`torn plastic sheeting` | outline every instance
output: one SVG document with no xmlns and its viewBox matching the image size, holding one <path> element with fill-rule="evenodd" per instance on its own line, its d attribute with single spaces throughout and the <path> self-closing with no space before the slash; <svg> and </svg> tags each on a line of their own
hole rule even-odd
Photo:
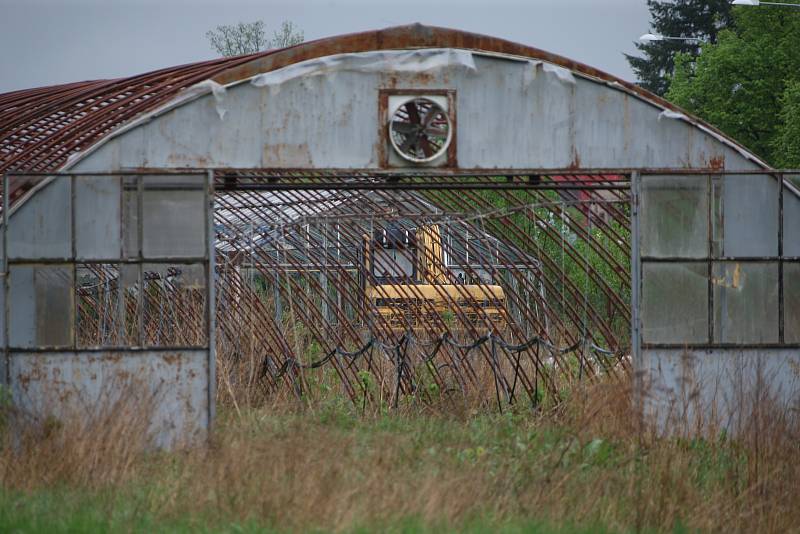
<svg viewBox="0 0 800 534">
<path fill-rule="evenodd" d="M 203 92 L 210 90 L 214 97 L 216 105 L 216 111 L 222 121 L 227 111 L 222 105 L 226 95 L 226 87 L 212 80 L 205 80 L 194 85 L 188 89 L 188 91 Z"/>
<path fill-rule="evenodd" d="M 570 70 L 560 66 L 555 65 L 548 63 L 543 63 L 542 66 L 543 71 L 547 73 L 554 74 L 560 81 L 571 84 L 575 84 L 576 82 L 575 78 Z"/>
<path fill-rule="evenodd" d="M 209 93 L 213 93 L 216 103 L 216 110 L 221 120 L 228 111 L 220 106 L 227 93 L 227 87 L 211 80 L 205 80 L 183 90 L 172 99 L 120 126 L 106 137 L 86 148 L 71 154 L 60 171 L 65 171 L 70 169 L 103 145 L 115 138 L 158 117 L 167 112 Z"/>
<path fill-rule="evenodd" d="M 678 120 L 686 120 L 688 119 L 686 115 L 682 113 L 673 111 L 668 109 L 661 112 L 658 117 L 659 122 L 663 118 L 673 119 Z"/>
<path fill-rule="evenodd" d="M 477 71 L 471 51 L 451 49 L 421 49 L 405 51 L 381 51 L 335 55 L 317 59 L 309 60 L 274 71 L 258 75 L 251 79 L 251 84 L 257 87 L 278 85 L 300 77 L 321 75 L 336 71 L 343 71 L 369 73 L 392 72 L 423 72 L 452 67 L 461 67 L 473 71 Z"/>
<path fill-rule="evenodd" d="M 524 72 L 524 84 L 526 87 L 536 79 L 539 67 L 544 72 L 556 76 L 561 82 L 574 85 L 576 84 L 576 80 L 571 70 L 560 66 L 545 62 L 532 60 L 528 62 L 530 67 Z"/>
<path fill-rule="evenodd" d="M 222 105 L 227 94 L 226 87 L 210 79 L 202 81 L 191 86 L 182 91 L 172 100 L 145 114 L 142 118 L 149 118 L 157 115 L 166 110 L 172 109 L 184 103 L 209 93 L 213 94 L 216 106 L 216 111 L 221 121 L 228 111 Z M 134 124 L 141 121 L 135 120 Z"/>
</svg>

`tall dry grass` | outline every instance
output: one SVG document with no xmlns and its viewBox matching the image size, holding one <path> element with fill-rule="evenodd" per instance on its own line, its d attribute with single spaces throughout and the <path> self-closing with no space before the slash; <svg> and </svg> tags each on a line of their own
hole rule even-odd
<svg viewBox="0 0 800 534">
<path fill-rule="evenodd" d="M 59 415 L 43 415 L 22 413 L 9 404 L 2 411 L 2 435 L 0 459 L 0 476 L 6 488 L 24 491 L 34 491 L 64 485 L 77 488 L 96 489 L 122 484 L 134 479 L 146 452 L 154 448 L 152 421 L 159 398 L 158 393 L 133 381 L 116 381 L 104 390 L 104 398 L 111 400 L 108 404 L 80 407 L 76 405 L 66 409 L 45 410 L 39 410 L 42 414 L 55 413 Z"/>
<path fill-rule="evenodd" d="M 134 501 L 137 509 L 165 522 L 181 520 L 213 525 L 251 521 L 282 529 L 324 528 L 343 532 L 363 525 L 378 527 L 413 516 L 426 525 L 457 527 L 477 517 L 511 524 L 531 520 L 605 526 L 611 529 L 669 531 L 679 524 L 692 529 L 773 532 L 789 532 L 800 526 L 800 444 L 797 420 L 785 411 L 777 413 L 766 404 L 736 436 L 678 437 L 644 426 L 633 407 L 631 383 L 602 382 L 573 389 L 568 401 L 536 413 L 522 408 L 502 414 L 408 405 L 399 412 L 362 414 L 347 401 L 330 396 L 311 409 L 293 399 L 275 399 L 259 408 L 223 411 L 209 446 L 171 453 L 157 453 L 146 447 L 147 421 L 121 404 L 88 426 L 55 424 L 18 442 L 6 442 L 0 454 L 0 476 L 5 494 L 30 495 L 59 488 L 72 494 L 113 495 Z M 113 515 L 113 507 L 100 512 Z"/>
</svg>

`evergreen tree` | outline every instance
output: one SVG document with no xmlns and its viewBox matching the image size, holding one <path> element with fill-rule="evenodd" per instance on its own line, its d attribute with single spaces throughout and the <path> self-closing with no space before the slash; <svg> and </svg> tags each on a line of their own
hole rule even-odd
<svg viewBox="0 0 800 534">
<path fill-rule="evenodd" d="M 651 16 L 651 27 L 653 33 L 665 36 L 698 38 L 699 42 L 675 41 L 666 40 L 647 43 L 636 43 L 637 49 L 645 55 L 641 57 L 626 54 L 626 58 L 634 71 L 642 87 L 661 96 L 666 94 L 674 68 L 674 58 L 677 53 L 683 53 L 695 58 L 700 52 L 700 45 L 704 42 L 715 43 L 720 30 L 729 26 L 731 22 L 731 9 L 730 0 L 646 0 Z"/>
</svg>

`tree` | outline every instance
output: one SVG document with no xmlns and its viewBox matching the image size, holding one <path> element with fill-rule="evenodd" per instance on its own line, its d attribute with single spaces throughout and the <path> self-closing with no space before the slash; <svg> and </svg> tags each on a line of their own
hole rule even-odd
<svg viewBox="0 0 800 534">
<path fill-rule="evenodd" d="M 280 29 L 273 32 L 272 39 L 266 39 L 265 23 L 261 21 L 247 22 L 241 22 L 231 25 L 220 25 L 206 33 L 207 38 L 214 49 L 223 56 L 227 57 L 240 55 L 251 54 L 267 49 L 282 48 L 298 44 L 304 41 L 304 34 L 290 21 L 282 22 Z"/>
<path fill-rule="evenodd" d="M 771 163 L 787 166 L 800 165 L 800 141 L 797 136 L 800 113 L 800 47 L 800 14 L 793 8 L 773 8 L 763 9 L 741 8 L 734 11 L 734 24 L 730 29 L 720 32 L 718 43 L 703 45 L 702 54 L 695 59 L 682 54 L 676 60 L 676 67 L 667 98 L 713 124 Z"/>
<path fill-rule="evenodd" d="M 273 37 L 268 44 L 268 48 L 283 48 L 296 45 L 302 43 L 304 40 L 304 32 L 290 21 L 283 21 L 280 29 L 273 32 Z"/>
<path fill-rule="evenodd" d="M 219 25 L 213 30 L 207 31 L 206 36 L 213 48 L 221 55 L 227 57 L 255 53 L 264 49 L 267 44 L 265 33 L 265 24 L 262 20 L 248 23 L 242 22 L 231 25 Z"/>
<path fill-rule="evenodd" d="M 779 130 L 773 144 L 775 164 L 785 168 L 795 168 L 800 167 L 800 81 L 795 80 L 788 83 L 781 100 L 781 106 L 780 117 L 782 126 Z"/>
<path fill-rule="evenodd" d="M 655 0 L 646 0 L 651 14 L 651 25 L 653 33 L 673 37 L 689 37 L 708 42 L 715 43 L 720 30 L 729 26 L 731 19 L 731 9 L 730 0 L 677 0 L 673 1 Z M 636 43 L 637 49 L 645 55 L 641 57 L 625 54 L 642 87 L 662 97 L 667 91 L 674 68 L 674 58 L 677 53 L 683 53 L 695 57 L 700 53 L 700 42 L 666 40 L 647 43 Z"/>
</svg>

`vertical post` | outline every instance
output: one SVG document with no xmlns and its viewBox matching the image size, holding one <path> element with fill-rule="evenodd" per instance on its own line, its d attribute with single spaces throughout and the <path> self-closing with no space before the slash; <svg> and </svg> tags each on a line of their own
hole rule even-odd
<svg viewBox="0 0 800 534">
<path fill-rule="evenodd" d="M 3 194 L 2 201 L 3 231 L 2 253 L 3 303 L 3 336 L 4 340 L 3 355 L 3 370 L 1 379 L 6 387 L 10 386 L 9 333 L 8 325 L 9 315 L 8 297 L 9 287 L 8 248 L 8 232 L 7 232 L 9 220 L 9 190 L 10 192 L 9 182 L 10 176 L 4 173 L 3 180 Z"/>
<path fill-rule="evenodd" d="M 322 263 L 322 268 L 320 272 L 320 284 L 322 289 L 323 295 L 321 302 L 321 310 L 325 323 L 326 328 L 330 328 L 331 319 L 329 315 L 328 298 L 329 298 L 328 277 L 329 254 L 328 253 L 328 232 L 330 227 L 327 221 L 318 225 L 322 235 L 323 256 Z M 309 248 L 310 246 L 310 235 L 309 237 Z M 307 259 L 310 261 L 310 257 Z"/>
<path fill-rule="evenodd" d="M 785 344 L 785 313 L 784 290 L 784 262 L 783 264 L 784 248 L 784 177 L 783 173 L 778 175 L 779 194 L 778 203 L 779 201 L 778 216 L 778 267 L 779 271 L 778 276 L 779 291 L 778 295 L 779 303 L 779 343 Z"/>
<path fill-rule="evenodd" d="M 275 253 L 275 265 L 274 288 L 275 322 L 278 327 L 282 329 L 282 306 L 280 289 L 281 281 L 281 270 L 282 270 L 280 253 L 281 245 L 280 237 L 276 240 Z M 252 254 L 252 223 L 251 226 L 251 270 L 253 265 Z"/>
<path fill-rule="evenodd" d="M 588 317 L 590 282 L 590 265 L 589 250 L 592 237 L 591 233 L 592 229 L 592 221 L 591 216 L 593 205 L 590 201 L 587 206 L 586 216 L 587 216 L 586 240 L 584 248 L 584 263 L 585 273 L 584 291 L 583 314 L 582 337 L 583 336 L 581 353 L 579 355 L 579 380 L 581 380 L 584 366 L 584 362 L 588 364 L 588 349 L 589 344 Z"/>
<path fill-rule="evenodd" d="M 215 251 L 214 217 L 214 170 L 207 170 L 207 183 L 205 189 L 205 204 L 207 224 L 206 229 L 206 252 L 207 272 L 206 276 L 207 288 L 206 327 L 207 331 L 208 400 L 208 427 L 209 433 L 215 420 L 216 378 L 216 322 Z"/>
<path fill-rule="evenodd" d="M 706 183 L 707 205 L 707 276 L 708 305 L 707 322 L 708 343 L 711 344 L 715 342 L 715 336 L 719 335 L 720 341 L 722 338 L 722 332 L 715 332 L 715 311 L 714 280 L 714 248 L 713 244 L 714 240 L 714 209 L 716 204 L 714 198 L 715 192 L 712 175 L 708 174 Z M 723 299 L 727 298 L 723 292 Z M 724 195 L 721 201 L 724 204 Z M 724 247 L 724 237 L 723 239 L 723 249 Z"/>
<path fill-rule="evenodd" d="M 401 387 L 403 362 L 404 360 L 403 344 L 407 334 L 404 334 L 399 341 L 395 349 L 396 365 L 396 377 L 395 392 L 393 402 L 393 406 L 396 410 L 399 405 L 399 396 Z"/>
<path fill-rule="evenodd" d="M 140 347 L 144 345 L 144 297 L 143 254 L 143 221 L 144 215 L 143 211 L 144 189 L 144 181 L 142 175 L 136 176 L 137 182 L 137 267 L 138 282 L 136 315 L 135 319 L 137 327 L 137 343 Z"/>
<path fill-rule="evenodd" d="M 641 271 L 640 230 L 640 213 L 641 177 L 639 171 L 634 171 L 631 175 L 631 297 L 631 350 L 632 364 L 634 371 L 634 378 L 636 386 L 636 395 L 642 395 L 640 369 L 642 364 L 641 357 L 641 324 L 640 315 L 642 275 Z"/>
<path fill-rule="evenodd" d="M 124 177 L 120 174 L 119 179 L 119 190 L 120 194 L 119 203 L 119 244 L 120 242 L 119 254 L 120 262 L 118 266 L 117 305 L 117 332 L 118 339 L 117 344 L 121 346 L 125 346 L 129 345 L 126 330 L 126 305 L 127 291 L 125 285 L 125 278 L 122 273 L 128 273 L 128 265 L 125 260 L 127 260 L 130 252 L 126 248 L 127 227 L 130 221 L 127 215 L 128 203 L 126 202 L 125 187 L 126 186 Z"/>
<path fill-rule="evenodd" d="M 494 378 L 494 382 L 496 397 L 498 408 L 502 415 L 503 411 L 499 390 L 499 384 L 500 378 L 498 375 L 500 371 L 499 368 L 499 363 L 497 357 L 496 345 L 497 345 L 494 335 L 490 331 L 489 335 L 491 352 L 491 364 Z M 509 400 L 507 389 L 506 394 L 507 400 Z"/>
<path fill-rule="evenodd" d="M 342 301 L 343 281 L 343 270 L 341 258 L 341 238 L 340 225 L 337 218 L 336 227 L 336 265 L 337 269 L 335 274 L 336 278 L 336 289 L 335 287 L 337 301 L 336 318 L 336 324 L 337 326 L 342 322 L 342 316 L 346 322 L 348 319 L 347 314 L 342 312 Z"/>
<path fill-rule="evenodd" d="M 70 181 L 70 241 L 72 280 L 72 285 L 70 293 L 72 300 L 73 317 L 71 323 L 71 331 L 72 349 L 77 351 L 78 347 L 78 339 L 80 310 L 79 305 L 78 289 L 76 237 L 76 215 L 75 211 L 76 195 L 75 189 L 76 175 L 71 173 L 68 177 Z M 99 180 L 99 176 L 91 179 Z"/>
</svg>

